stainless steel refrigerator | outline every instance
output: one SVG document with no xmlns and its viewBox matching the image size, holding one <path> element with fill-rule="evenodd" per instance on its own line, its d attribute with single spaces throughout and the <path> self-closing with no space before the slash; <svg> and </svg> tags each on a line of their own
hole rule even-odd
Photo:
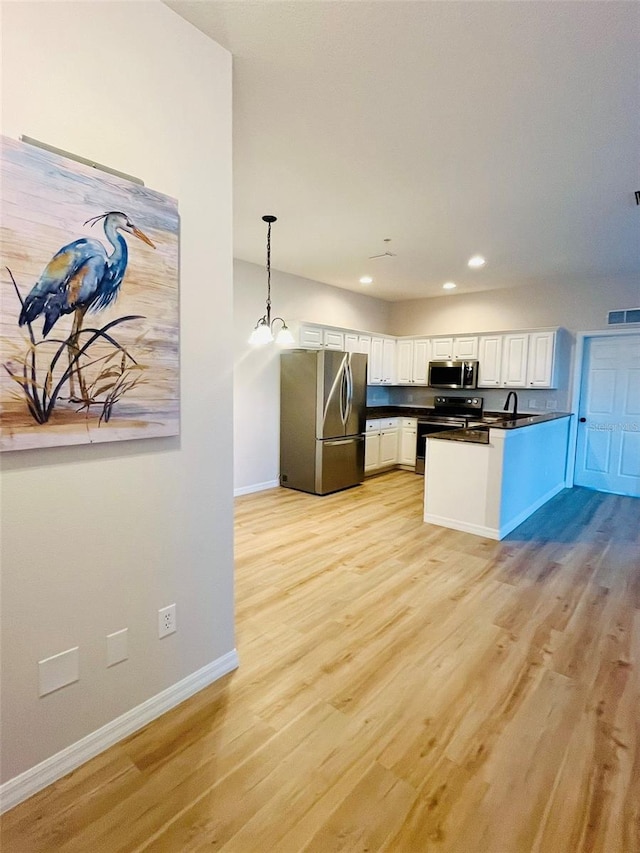
<svg viewBox="0 0 640 853">
<path fill-rule="evenodd" d="M 321 495 L 340 490 L 362 482 L 364 475 L 364 444 L 367 355 L 329 350 L 293 350 L 281 354 L 280 482 L 282 486 Z"/>
</svg>

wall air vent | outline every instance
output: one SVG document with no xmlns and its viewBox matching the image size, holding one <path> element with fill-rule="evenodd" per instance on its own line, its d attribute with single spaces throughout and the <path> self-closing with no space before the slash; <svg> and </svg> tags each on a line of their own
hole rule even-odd
<svg viewBox="0 0 640 853">
<path fill-rule="evenodd" d="M 617 325 L 635 323 L 640 323 L 640 308 L 631 309 L 610 311 L 608 314 L 608 325 Z"/>
</svg>

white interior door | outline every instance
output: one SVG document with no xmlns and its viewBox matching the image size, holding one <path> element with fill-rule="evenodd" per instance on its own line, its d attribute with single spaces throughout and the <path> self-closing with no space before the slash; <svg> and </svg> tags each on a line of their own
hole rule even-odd
<svg viewBox="0 0 640 853">
<path fill-rule="evenodd" d="M 640 335 L 629 335 L 594 337 L 586 339 L 582 371 L 579 418 L 576 451 L 575 484 L 610 493 L 640 497 Z"/>
</svg>

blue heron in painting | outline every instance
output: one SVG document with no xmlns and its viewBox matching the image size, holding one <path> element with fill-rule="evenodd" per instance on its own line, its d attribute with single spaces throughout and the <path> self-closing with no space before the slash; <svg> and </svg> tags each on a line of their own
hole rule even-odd
<svg viewBox="0 0 640 853">
<path fill-rule="evenodd" d="M 18 321 L 20 326 L 34 321 L 38 316 L 45 315 L 42 334 L 45 338 L 61 315 L 74 313 L 73 329 L 68 344 L 70 364 L 78 353 L 78 341 L 84 316 L 89 311 L 94 312 L 102 310 L 116 300 L 126 271 L 128 260 L 128 246 L 120 231 L 131 233 L 155 249 L 150 239 L 134 225 L 126 214 L 118 211 L 110 211 L 87 220 L 83 225 L 93 225 L 103 219 L 104 234 L 114 250 L 109 255 L 103 243 L 96 239 L 80 238 L 64 246 L 52 257 L 38 280 L 25 299 Z M 73 375 L 77 372 L 83 398 L 87 398 L 79 367 L 70 374 L 70 387 L 71 397 L 75 397 Z"/>
</svg>

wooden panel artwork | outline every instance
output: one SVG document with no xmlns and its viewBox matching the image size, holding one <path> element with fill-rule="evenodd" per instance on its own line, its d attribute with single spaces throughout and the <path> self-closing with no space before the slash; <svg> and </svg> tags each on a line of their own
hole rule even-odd
<svg viewBox="0 0 640 853">
<path fill-rule="evenodd" d="M 0 450 L 10 450 L 172 435 L 179 433 L 178 213 L 175 199 L 29 144 L 1 138 L 2 232 L 0 287 Z"/>
</svg>

